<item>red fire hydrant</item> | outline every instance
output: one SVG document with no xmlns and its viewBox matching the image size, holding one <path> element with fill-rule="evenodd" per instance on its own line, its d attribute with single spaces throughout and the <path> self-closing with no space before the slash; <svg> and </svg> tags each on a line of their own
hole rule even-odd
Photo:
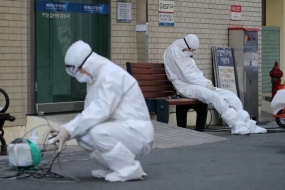
<svg viewBox="0 0 285 190">
<path fill-rule="evenodd" d="M 283 76 L 283 72 L 280 69 L 278 65 L 278 62 L 276 61 L 273 68 L 272 69 L 269 74 L 271 78 L 272 88 L 272 100 L 275 95 L 278 89 L 278 88 L 281 84 L 281 77 Z"/>
</svg>

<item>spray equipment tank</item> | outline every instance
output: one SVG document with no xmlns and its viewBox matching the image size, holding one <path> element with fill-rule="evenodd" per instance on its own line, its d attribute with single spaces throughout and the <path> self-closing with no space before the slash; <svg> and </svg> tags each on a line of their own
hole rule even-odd
<svg viewBox="0 0 285 190">
<path fill-rule="evenodd" d="M 14 167 L 15 168 L 36 168 L 40 163 L 42 159 L 42 154 L 38 146 L 29 140 L 24 138 L 17 138 L 8 145 L 9 162 L 10 166 Z"/>
</svg>

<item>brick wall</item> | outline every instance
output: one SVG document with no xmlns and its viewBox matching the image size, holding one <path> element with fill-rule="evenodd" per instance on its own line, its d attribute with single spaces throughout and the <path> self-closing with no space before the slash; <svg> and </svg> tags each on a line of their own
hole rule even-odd
<svg viewBox="0 0 285 190">
<path fill-rule="evenodd" d="M 117 20 L 117 1 L 115 0 L 111 0 L 111 60 L 115 63 L 125 68 L 125 65 L 127 61 L 136 61 L 137 58 L 136 53 L 136 34 L 135 30 L 136 22 L 136 1 L 134 0 L 132 2 L 132 21 L 129 23 L 118 23 Z"/>
<path fill-rule="evenodd" d="M 261 0 L 243 0 L 238 1 L 224 0 L 217 0 L 213 1 L 203 0 L 183 0 L 175 1 L 175 27 L 158 27 L 158 4 L 159 0 L 148 0 L 149 4 L 149 45 L 149 62 L 162 62 L 164 50 L 168 46 L 175 40 L 183 37 L 189 33 L 194 33 L 198 35 L 201 45 L 199 50 L 194 56 L 199 67 L 204 73 L 206 77 L 212 79 L 211 47 L 215 45 L 222 45 L 226 46 L 228 44 L 227 27 L 235 25 L 242 25 L 246 27 L 261 27 Z M 0 87 L 5 89 L 9 93 L 11 100 L 11 105 L 8 111 L 15 115 L 17 119 L 14 123 L 7 122 L 7 125 L 21 125 L 25 124 L 27 84 L 27 79 L 26 75 L 29 65 L 29 19 L 29 6 L 25 7 L 30 4 L 30 0 L 0 0 Z M 135 32 L 136 18 L 137 15 L 136 10 L 138 0 L 132 0 L 132 23 L 117 23 L 117 0 L 111 0 L 111 57 L 112 61 L 124 67 L 127 61 L 137 61 L 138 57 L 137 54 L 139 47 L 137 43 L 137 33 Z M 242 21 L 230 21 L 230 5 L 235 3 L 242 6 Z M 261 49 L 261 35 L 259 35 L 259 49 Z M 261 92 L 261 76 L 259 88 Z"/>
<path fill-rule="evenodd" d="M 149 60 L 154 63 L 163 61 L 163 54 L 165 50 L 174 40 L 185 37 L 186 34 L 192 33 L 196 34 L 200 40 L 200 49 L 194 54 L 197 65 L 204 73 L 205 77 L 213 80 L 212 75 L 211 47 L 216 45 L 221 46 L 228 46 L 228 32 L 227 28 L 230 26 L 241 25 L 245 27 L 252 27 L 261 28 L 261 23 L 262 19 L 261 14 L 262 8 L 261 10 L 262 0 L 241 0 L 237 1 L 227 0 L 217 0 L 213 1 L 205 0 L 183 0 L 175 1 L 175 27 L 158 27 L 158 8 L 159 0 L 149 0 L 149 24 L 150 28 L 149 39 Z M 231 21 L 230 4 L 242 5 L 242 21 Z M 261 52 L 261 36 L 259 31 L 259 55 Z M 261 75 L 259 76 L 259 91 L 261 92 Z M 259 73 L 261 74 L 261 55 L 259 57 L 260 64 Z M 261 93 L 260 94 L 260 105 L 261 103 Z"/>
<path fill-rule="evenodd" d="M 25 125 L 26 103 L 26 99 L 27 83 L 26 79 L 27 67 L 26 68 L 27 60 L 27 49 L 26 45 L 27 39 L 26 31 L 28 26 L 26 20 L 28 16 L 29 18 L 29 13 L 26 8 L 26 0 L 0 0 L 0 88 L 2 88 L 9 94 L 10 98 L 10 106 L 7 112 L 11 113 L 16 117 L 16 121 L 12 123 L 6 122 L 6 126 L 13 125 Z M 29 0 L 27 0 L 27 4 L 29 7 Z M 27 17 L 25 16 L 27 11 Z"/>
</svg>

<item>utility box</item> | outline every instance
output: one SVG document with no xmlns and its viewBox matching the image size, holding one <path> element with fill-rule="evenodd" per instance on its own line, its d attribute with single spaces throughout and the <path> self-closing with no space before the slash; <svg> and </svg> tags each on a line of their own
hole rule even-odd
<svg viewBox="0 0 285 190">
<path fill-rule="evenodd" d="M 229 47 L 233 48 L 233 54 L 235 65 L 236 72 L 237 76 L 237 82 L 238 94 L 243 104 L 244 109 L 248 112 L 252 119 L 257 120 L 259 113 L 258 106 L 259 108 L 258 78 L 258 31 L 261 29 L 255 28 L 232 27 L 234 28 L 229 28 Z"/>
</svg>

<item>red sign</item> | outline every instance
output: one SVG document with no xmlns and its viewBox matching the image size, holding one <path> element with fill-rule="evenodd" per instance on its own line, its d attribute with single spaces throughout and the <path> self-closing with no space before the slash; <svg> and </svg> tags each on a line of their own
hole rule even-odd
<svg viewBox="0 0 285 190">
<path fill-rule="evenodd" d="M 241 12 L 241 6 L 239 5 L 231 5 L 231 12 Z"/>
</svg>

